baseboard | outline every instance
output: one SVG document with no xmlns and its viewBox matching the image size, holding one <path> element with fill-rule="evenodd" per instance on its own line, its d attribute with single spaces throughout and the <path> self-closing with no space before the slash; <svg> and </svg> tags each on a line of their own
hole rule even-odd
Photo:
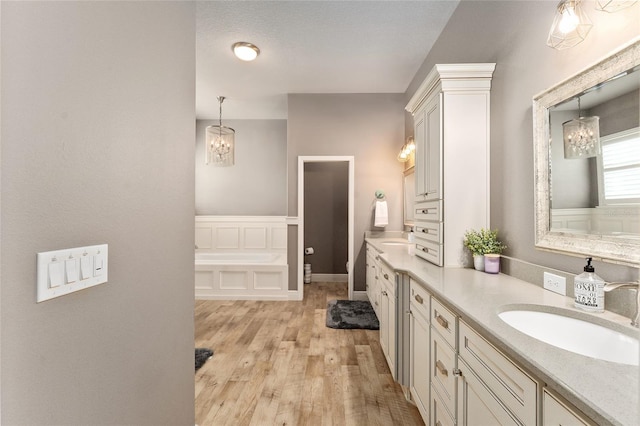
<svg viewBox="0 0 640 426">
<path fill-rule="evenodd" d="M 348 282 L 348 274 L 320 274 L 312 273 L 312 282 Z"/>
<path fill-rule="evenodd" d="M 367 291 L 353 291 L 353 300 L 361 300 L 368 301 Z"/>
<path fill-rule="evenodd" d="M 196 289 L 195 299 L 198 300 L 251 300 L 274 301 L 284 301 L 291 300 L 289 294 L 259 295 L 261 294 L 219 294 L 215 295 L 207 294 L 198 294 Z"/>
</svg>

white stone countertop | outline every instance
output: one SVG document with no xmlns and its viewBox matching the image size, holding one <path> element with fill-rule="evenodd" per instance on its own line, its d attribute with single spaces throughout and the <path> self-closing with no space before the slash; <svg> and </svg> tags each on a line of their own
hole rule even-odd
<svg viewBox="0 0 640 426">
<path fill-rule="evenodd" d="M 394 270 L 406 273 L 425 287 L 434 296 L 449 307 L 490 342 L 553 390 L 564 397 L 599 425 L 607 424 L 633 426 L 640 425 L 639 393 L 640 367 L 604 361 L 560 349 L 528 336 L 514 329 L 499 318 L 498 313 L 505 310 L 505 305 L 524 304 L 542 305 L 550 309 L 561 308 L 572 312 L 578 317 L 589 316 L 593 322 L 602 324 L 630 335 L 638 336 L 638 330 L 629 325 L 629 319 L 608 311 L 601 314 L 588 313 L 574 308 L 572 299 L 504 274 L 490 274 L 467 268 L 447 268 L 439 267 L 409 253 L 409 245 L 388 245 L 383 242 L 401 242 L 398 238 L 368 238 L 364 239 L 380 252 L 380 258 Z"/>
</svg>

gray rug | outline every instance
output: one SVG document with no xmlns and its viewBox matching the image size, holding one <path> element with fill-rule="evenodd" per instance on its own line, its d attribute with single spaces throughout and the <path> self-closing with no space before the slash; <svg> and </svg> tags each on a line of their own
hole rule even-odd
<svg viewBox="0 0 640 426">
<path fill-rule="evenodd" d="M 195 371 L 196 371 L 203 366 L 205 362 L 213 356 L 213 352 L 211 349 L 205 348 L 196 348 L 195 351 Z"/>
<path fill-rule="evenodd" d="M 330 328 L 343 329 L 366 329 L 379 330 L 379 325 L 378 320 L 371 304 L 367 301 L 333 300 L 328 302 L 326 320 L 326 326 Z"/>
</svg>

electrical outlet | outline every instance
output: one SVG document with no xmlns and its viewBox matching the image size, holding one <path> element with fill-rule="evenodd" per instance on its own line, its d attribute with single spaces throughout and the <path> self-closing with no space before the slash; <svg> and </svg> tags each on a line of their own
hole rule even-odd
<svg viewBox="0 0 640 426">
<path fill-rule="evenodd" d="M 565 278 L 548 272 L 544 272 L 544 288 L 546 289 L 562 295 L 566 295 L 566 280 Z"/>
</svg>

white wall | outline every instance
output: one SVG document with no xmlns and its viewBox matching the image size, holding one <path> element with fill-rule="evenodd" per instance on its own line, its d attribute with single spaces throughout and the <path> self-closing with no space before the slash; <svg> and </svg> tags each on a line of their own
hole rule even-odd
<svg viewBox="0 0 640 426">
<path fill-rule="evenodd" d="M 193 250 L 195 74 L 195 4 L 182 2 L 3 2 L 1 20 L 1 103 L 1 262 L 2 424 L 11 425 L 126 425 L 193 425 L 193 343 Z M 36 305 L 36 252 L 108 242 L 109 246 L 109 283 Z"/>
<path fill-rule="evenodd" d="M 205 130 L 207 126 L 220 123 L 218 120 L 197 120 L 196 133 L 196 215 L 249 215 L 253 216 L 286 215 L 287 120 L 225 120 L 223 110 L 223 125 L 233 128 L 236 132 L 235 164 L 231 167 L 220 167 L 205 164 Z M 232 102 L 231 98 L 224 102 Z"/>
<path fill-rule="evenodd" d="M 559 51 L 546 47 L 546 38 L 552 22 L 557 2 L 543 1 L 462 1 L 405 93 L 407 102 L 435 63 L 478 62 L 496 62 L 491 95 L 491 226 L 498 229 L 509 248 L 505 254 L 524 261 L 569 272 L 581 273 L 584 259 L 540 251 L 534 248 L 533 147 L 532 100 L 533 96 L 589 66 L 611 51 L 639 34 L 640 4 L 614 14 L 595 11 L 593 1 L 582 2 L 595 25 L 584 43 L 567 50 Z M 595 265 L 599 275 L 610 281 L 637 279 L 638 270 L 599 262 Z M 412 133 L 410 116 L 406 116 L 407 135 Z"/>
</svg>

